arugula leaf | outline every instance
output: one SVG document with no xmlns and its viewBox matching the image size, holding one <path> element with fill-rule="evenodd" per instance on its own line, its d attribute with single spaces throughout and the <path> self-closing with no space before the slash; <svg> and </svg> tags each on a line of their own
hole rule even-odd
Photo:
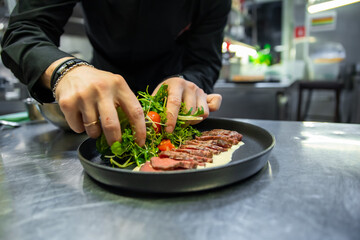
<svg viewBox="0 0 360 240">
<path fill-rule="evenodd" d="M 108 145 L 104 134 L 100 134 L 102 135 L 98 138 L 97 137 L 96 144 L 96 148 L 98 152 L 102 154 L 106 154 L 108 151 L 110 147 Z"/>
<path fill-rule="evenodd" d="M 204 114 L 204 108 L 201 106 L 200 110 L 199 107 L 196 112 L 192 115 L 190 116 L 199 116 Z"/>
<path fill-rule="evenodd" d="M 159 89 L 157 93 L 155 94 L 154 99 L 155 102 L 162 102 L 166 101 L 166 100 L 168 96 L 168 85 L 164 84 L 159 88 Z"/>
<path fill-rule="evenodd" d="M 204 114 L 204 109 L 203 107 L 199 108 L 197 108 L 196 112 L 193 114 L 191 114 L 191 113 L 193 109 L 194 108 L 190 108 L 187 112 L 186 106 L 184 102 L 182 102 L 181 105 L 179 113 L 179 116 L 199 116 Z"/>
</svg>

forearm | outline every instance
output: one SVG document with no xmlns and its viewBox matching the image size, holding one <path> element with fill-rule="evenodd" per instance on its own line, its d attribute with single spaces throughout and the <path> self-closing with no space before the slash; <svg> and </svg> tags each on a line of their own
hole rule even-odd
<svg viewBox="0 0 360 240">
<path fill-rule="evenodd" d="M 60 37 L 63 32 L 63 27 L 71 13 L 72 9 L 76 1 L 62 1 L 48 0 L 42 7 L 39 1 L 33 0 L 29 0 L 25 2 L 19 2 L 11 15 L 8 27 L 2 39 L 2 51 L 1 55 L 4 65 L 9 68 L 20 81 L 27 85 L 32 96 L 41 102 L 48 102 L 53 101 L 49 88 L 45 88 L 42 81 L 40 81 L 41 77 L 53 62 L 65 57 L 71 57 L 71 55 L 61 51 L 58 49 Z"/>
</svg>

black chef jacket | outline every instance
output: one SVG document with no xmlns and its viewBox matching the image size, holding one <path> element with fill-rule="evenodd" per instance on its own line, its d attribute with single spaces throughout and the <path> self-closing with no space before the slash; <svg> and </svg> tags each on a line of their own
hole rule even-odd
<svg viewBox="0 0 360 240">
<path fill-rule="evenodd" d="M 99 69 L 122 75 L 134 92 L 145 91 L 148 84 L 151 92 L 165 77 L 181 73 L 186 79 L 195 83 L 207 93 L 211 93 L 221 67 L 221 46 L 223 39 L 223 31 L 231 5 L 231 0 L 82 0 L 86 32 L 93 47 L 93 55 L 92 64 Z M 29 91 L 34 98 L 41 102 L 50 102 L 54 100 L 50 90 L 41 88 L 38 80 L 42 74 L 52 62 L 71 55 L 58 49 L 60 36 L 63 32 L 63 28 L 71 14 L 75 5 L 79 1 L 73 0 L 20 0 L 11 15 L 8 27 L 2 39 L 2 45 L 3 49 L 1 55 L 3 62 L 21 82 L 28 85 Z"/>
</svg>

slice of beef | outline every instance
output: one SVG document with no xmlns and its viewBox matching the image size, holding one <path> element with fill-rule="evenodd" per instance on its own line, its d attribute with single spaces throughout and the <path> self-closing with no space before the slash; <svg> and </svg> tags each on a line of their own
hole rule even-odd
<svg viewBox="0 0 360 240">
<path fill-rule="evenodd" d="M 232 145 L 230 141 L 226 141 L 219 139 L 215 140 L 210 140 L 208 141 L 210 145 L 211 144 L 215 145 L 228 149 L 229 147 L 230 149 Z"/>
<path fill-rule="evenodd" d="M 194 138 L 197 140 L 203 141 L 214 140 L 221 140 L 230 142 L 233 145 L 235 145 L 239 143 L 239 140 L 238 140 L 234 138 L 230 138 L 226 136 L 216 135 L 203 135 L 199 137 L 197 136 Z"/>
<path fill-rule="evenodd" d="M 218 146 L 226 149 L 230 148 L 233 144 L 232 145 L 232 141 L 226 141 L 219 139 L 202 141 L 198 140 L 194 139 L 196 140 L 189 140 L 190 144 L 196 144 L 209 145 L 207 144 Z M 187 143 L 189 142 L 184 142 Z"/>
<path fill-rule="evenodd" d="M 192 160 L 175 160 L 170 158 L 166 158 L 152 157 L 150 161 L 152 166 L 154 169 L 163 170 L 167 170 L 186 169 L 193 169 L 197 167 L 197 162 Z"/>
<path fill-rule="evenodd" d="M 181 147 L 177 149 L 173 149 L 172 151 L 181 152 L 185 152 L 194 155 L 203 157 L 212 158 L 213 154 L 210 150 L 205 148 L 206 149 L 196 149 L 189 147 L 186 145 L 182 145 Z"/>
<path fill-rule="evenodd" d="M 208 142 L 208 141 L 195 140 L 185 141 L 185 145 L 192 148 L 197 148 L 208 149 L 214 153 L 212 154 L 218 154 L 227 150 L 227 148 L 225 148 L 209 143 Z"/>
<path fill-rule="evenodd" d="M 211 158 L 203 157 L 189 154 L 184 152 L 168 151 L 163 151 L 158 154 L 158 156 L 161 158 L 171 158 L 177 160 L 193 160 L 199 163 L 204 162 L 213 162 L 213 159 Z"/>
<path fill-rule="evenodd" d="M 146 162 L 141 166 L 139 171 L 146 172 L 162 172 L 163 170 L 154 169 L 149 161 Z"/>
<path fill-rule="evenodd" d="M 227 130 L 223 129 L 214 129 L 210 131 L 206 131 L 202 132 L 202 136 L 226 136 L 226 137 L 234 139 L 238 141 L 238 142 L 242 140 L 242 134 L 241 134 L 236 131 Z"/>
<path fill-rule="evenodd" d="M 202 144 L 199 140 L 197 143 L 193 142 L 195 140 L 190 140 L 192 141 L 186 141 L 185 144 L 182 145 L 178 148 L 183 149 L 188 149 L 201 150 L 210 152 L 214 154 L 217 150 L 210 148 L 212 146 L 208 144 Z"/>
</svg>

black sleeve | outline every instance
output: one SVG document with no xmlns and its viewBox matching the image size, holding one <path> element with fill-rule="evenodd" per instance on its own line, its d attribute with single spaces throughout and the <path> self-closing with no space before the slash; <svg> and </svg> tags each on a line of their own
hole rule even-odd
<svg viewBox="0 0 360 240">
<path fill-rule="evenodd" d="M 206 92 L 209 93 L 213 92 L 213 86 L 218 78 L 221 67 L 221 59 L 222 55 L 221 48 L 223 40 L 223 33 L 231 7 L 231 0 L 215 0 L 211 1 L 203 1 L 207 5 L 202 7 L 203 15 L 190 31 L 186 43 L 186 47 L 183 66 L 185 67 L 182 73 L 186 79 L 195 83 Z"/>
<path fill-rule="evenodd" d="M 58 49 L 61 34 L 63 33 L 63 28 L 71 14 L 75 5 L 79 1 L 73 0 L 20 0 L 14 9 L 10 16 L 8 27 L 4 35 L 1 43 L 2 47 L 1 57 L 5 66 L 9 68 L 20 81 L 28 86 L 29 91 L 32 96 L 40 102 L 50 102 L 54 100 L 49 89 L 42 88 L 38 81 L 43 73 L 51 63 L 59 59 L 70 55 Z"/>
</svg>

